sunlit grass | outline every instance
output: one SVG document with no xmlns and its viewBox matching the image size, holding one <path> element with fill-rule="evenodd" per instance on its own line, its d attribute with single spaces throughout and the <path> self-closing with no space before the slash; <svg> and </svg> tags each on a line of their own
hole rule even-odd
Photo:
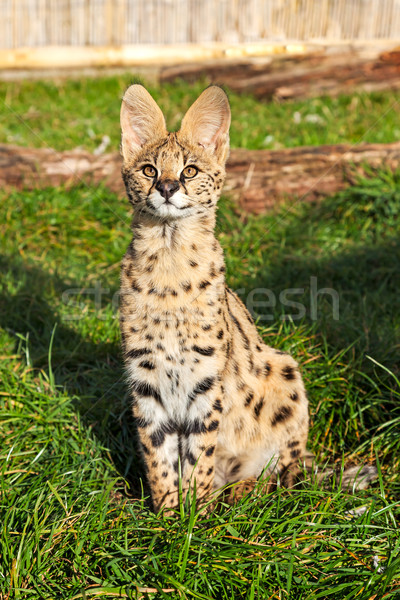
<svg viewBox="0 0 400 600">
<path fill-rule="evenodd" d="M 119 120 L 120 101 L 125 90 L 136 79 L 133 73 L 122 75 L 92 79 L 45 81 L 0 82 L 0 143 L 9 143 L 39 147 L 50 147 L 60 150 L 71 149 L 78 146 L 91 150 L 97 148 L 106 134 L 110 139 L 108 150 L 118 150 L 120 137 Z M 233 117 L 231 132 L 232 147 L 277 149 L 283 147 L 304 145 L 373 142 L 395 142 L 400 138 L 400 108 L 397 91 L 386 91 L 381 93 L 364 93 L 334 98 L 319 98 L 290 102 L 259 102 L 250 95 L 229 94 Z M 149 89 L 165 113 L 169 129 L 176 129 L 189 106 L 207 85 L 207 81 L 190 84 L 179 82 L 158 87 L 150 84 Z"/>
</svg>

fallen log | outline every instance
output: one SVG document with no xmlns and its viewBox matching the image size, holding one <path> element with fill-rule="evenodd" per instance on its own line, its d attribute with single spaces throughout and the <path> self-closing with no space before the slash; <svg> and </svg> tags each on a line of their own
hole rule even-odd
<svg viewBox="0 0 400 600">
<path fill-rule="evenodd" d="M 285 199 L 297 198 L 303 201 L 314 201 L 337 192 L 356 182 L 357 176 L 366 174 L 366 166 L 373 169 L 386 168 L 394 171 L 400 167 L 400 142 L 390 144 L 330 145 L 291 148 L 280 150 L 264 150 L 250 151 L 242 149 L 234 150 L 228 163 L 225 191 L 237 199 L 243 209 L 250 212 L 260 213 L 272 208 Z"/>
<path fill-rule="evenodd" d="M 28 189 L 62 185 L 69 186 L 76 185 L 82 182 L 93 185 L 103 184 L 115 193 L 122 194 L 124 190 L 121 174 L 121 158 L 118 152 L 103 154 L 99 156 L 78 148 L 70 151 L 56 151 L 50 148 L 28 148 L 5 144 L 0 144 L 0 186 L 7 189 L 11 188 Z"/>
<path fill-rule="evenodd" d="M 330 54 L 320 50 L 306 55 L 281 56 L 234 61 L 210 61 L 202 63 L 196 63 L 160 68 L 160 83 L 181 79 L 191 82 L 205 77 L 210 83 L 224 84 L 233 91 L 250 93 L 259 99 L 268 100 L 282 100 L 308 98 L 325 95 L 334 96 L 362 91 L 374 91 L 392 89 L 400 89 L 400 49 L 396 48 L 372 58 L 366 58 L 356 53 L 345 52 Z"/>
<path fill-rule="evenodd" d="M 290 148 L 281 150 L 257 150 L 233 149 L 227 164 L 227 175 L 224 193 L 231 195 L 245 211 L 259 213 L 264 212 L 286 199 L 295 197 L 305 201 L 314 201 L 343 189 L 355 181 L 356 174 L 365 174 L 365 164 L 375 169 L 384 167 L 395 171 L 400 165 L 400 142 L 388 144 L 332 145 Z M 96 156 L 86 151 L 78 149 L 61 153 L 50 149 L 34 149 L 0 144 L 0 187 L 7 189 L 13 188 L 26 189 L 63 185 L 70 186 L 81 182 L 92 185 L 102 184 L 117 194 L 124 195 L 124 189 L 120 173 L 121 159 L 118 152 Z"/>
</svg>

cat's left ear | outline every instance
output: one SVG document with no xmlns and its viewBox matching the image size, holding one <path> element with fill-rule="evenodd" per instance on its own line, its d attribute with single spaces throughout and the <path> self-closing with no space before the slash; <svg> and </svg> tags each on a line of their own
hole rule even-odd
<svg viewBox="0 0 400 600">
<path fill-rule="evenodd" d="M 135 154 L 147 143 L 151 141 L 156 140 L 167 135 L 165 120 L 161 110 L 155 101 L 146 89 L 141 85 L 137 84 L 133 84 L 126 91 L 123 98 L 120 117 L 122 134 L 121 145 L 122 154 L 125 161 Z"/>
<path fill-rule="evenodd" d="M 230 107 L 226 93 L 219 87 L 215 86 L 209 86 L 199 97 L 189 109 L 183 119 L 181 126 L 180 133 L 187 138 L 193 143 L 201 146 L 207 150 L 212 152 L 220 163 L 224 164 L 228 156 L 229 148 L 229 130 L 231 118 Z"/>
</svg>

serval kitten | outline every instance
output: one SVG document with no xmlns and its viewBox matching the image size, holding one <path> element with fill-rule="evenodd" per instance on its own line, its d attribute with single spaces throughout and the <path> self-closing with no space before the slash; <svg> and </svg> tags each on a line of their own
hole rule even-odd
<svg viewBox="0 0 400 600">
<path fill-rule="evenodd" d="M 290 486 L 299 472 L 299 462 L 307 459 L 308 411 L 307 397 L 297 363 L 288 355 L 264 344 L 250 315 L 238 297 L 225 284 L 225 267 L 222 249 L 214 235 L 216 207 L 223 183 L 229 147 L 230 108 L 226 94 L 218 87 L 212 86 L 205 90 L 187 112 L 178 133 L 168 133 L 162 112 L 142 85 L 132 85 L 124 95 L 121 111 L 123 177 L 129 199 L 134 209 L 132 241 L 123 260 L 121 276 L 121 331 L 127 372 L 132 392 L 134 413 L 155 510 L 179 505 L 179 475 L 184 495 L 195 480 L 198 499 L 231 482 L 243 482 L 243 489 L 248 489 L 260 474 L 276 471 L 284 485 Z"/>
</svg>

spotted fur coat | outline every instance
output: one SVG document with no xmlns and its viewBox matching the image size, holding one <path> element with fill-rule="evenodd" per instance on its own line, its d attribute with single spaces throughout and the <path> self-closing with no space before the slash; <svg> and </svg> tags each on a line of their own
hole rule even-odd
<svg viewBox="0 0 400 600">
<path fill-rule="evenodd" d="M 265 345 L 243 303 L 226 285 L 223 251 L 214 234 L 216 208 L 225 176 L 225 164 L 229 149 L 230 107 L 225 93 L 215 85 L 206 89 L 187 112 L 177 133 L 168 133 L 162 112 L 144 87 L 133 84 L 124 95 L 121 111 L 123 177 L 129 199 L 134 208 L 133 239 L 123 260 L 121 276 L 121 328 L 126 368 L 132 392 L 133 407 L 154 508 L 175 507 L 179 502 L 179 478 L 184 496 L 195 481 L 198 499 L 232 482 L 252 482 L 263 473 L 276 472 L 284 484 L 291 485 L 299 470 L 298 464 L 307 459 L 308 402 L 298 365 L 289 355 Z"/>
</svg>

